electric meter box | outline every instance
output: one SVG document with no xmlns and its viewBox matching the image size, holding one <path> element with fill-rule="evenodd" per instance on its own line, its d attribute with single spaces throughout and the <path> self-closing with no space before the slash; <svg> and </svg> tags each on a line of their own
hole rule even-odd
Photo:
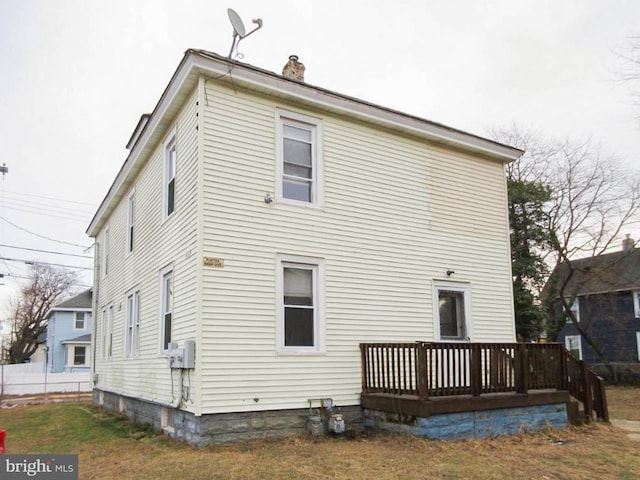
<svg viewBox="0 0 640 480">
<path fill-rule="evenodd" d="M 195 368 L 195 340 L 187 340 L 184 344 L 183 368 L 187 369 L 191 369 Z"/>
</svg>

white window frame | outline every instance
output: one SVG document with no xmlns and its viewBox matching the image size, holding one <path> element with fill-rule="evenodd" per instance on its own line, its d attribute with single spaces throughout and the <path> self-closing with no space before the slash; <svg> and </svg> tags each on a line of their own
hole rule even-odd
<svg viewBox="0 0 640 480">
<path fill-rule="evenodd" d="M 82 331 L 86 329 L 87 319 L 87 312 L 75 311 L 77 312 L 73 312 L 73 330 L 76 331 Z M 78 317 L 77 319 L 78 314 L 82 314 L 83 316 L 83 325 L 82 329 L 77 327 Z"/>
<path fill-rule="evenodd" d="M 109 261 L 110 237 L 110 226 L 107 224 L 104 231 L 103 238 L 102 264 L 102 272 L 104 278 L 108 275 Z"/>
<path fill-rule="evenodd" d="M 473 337 L 472 325 L 471 292 L 470 284 L 464 283 L 434 281 L 433 290 L 433 312 L 435 337 L 437 341 L 444 342 L 463 342 L 470 341 Z M 447 337 L 442 338 L 440 327 L 440 318 L 439 297 L 441 291 L 446 292 L 454 292 L 463 294 L 464 315 L 464 335 L 460 338 Z"/>
<path fill-rule="evenodd" d="M 579 297 L 576 297 L 574 301 L 571 305 L 570 307 L 570 311 L 573 311 L 575 315 L 576 319 L 579 324 L 580 320 L 580 306 Z M 567 318 L 566 323 L 572 323 L 570 316 L 569 316 L 567 312 Z"/>
<path fill-rule="evenodd" d="M 138 356 L 139 342 L 140 312 L 140 296 L 138 288 L 127 292 L 125 304 L 126 308 L 125 315 L 125 358 L 134 358 Z"/>
<path fill-rule="evenodd" d="M 640 318 L 640 291 L 633 291 L 633 292 L 634 314 L 635 318 Z"/>
<path fill-rule="evenodd" d="M 176 134 L 177 130 L 175 127 L 168 136 L 164 143 L 163 158 L 163 185 L 162 190 L 163 200 L 162 204 L 163 212 L 162 219 L 166 220 L 172 216 L 176 209 L 176 192 L 175 183 L 177 163 L 177 149 Z M 173 182 L 173 198 L 172 211 L 168 213 L 169 203 L 169 186 L 172 180 Z"/>
<path fill-rule="evenodd" d="M 276 199 L 281 202 L 315 207 L 323 207 L 323 125 L 321 119 L 281 109 L 276 109 L 276 158 L 277 162 L 276 175 Z M 307 202 L 284 197 L 283 187 L 284 169 L 283 125 L 289 125 L 301 128 L 307 129 L 311 132 L 312 146 L 312 156 L 311 197 L 311 201 Z"/>
<path fill-rule="evenodd" d="M 319 258 L 285 255 L 278 255 L 276 277 L 277 333 L 277 354 L 309 355 L 326 353 L 326 346 L 324 290 L 324 260 Z M 313 294 L 314 324 L 313 328 L 314 346 L 285 346 L 285 315 L 284 292 L 284 270 L 287 267 L 312 270 L 313 286 Z"/>
<path fill-rule="evenodd" d="M 133 253 L 134 249 L 135 235 L 134 226 L 135 228 L 135 190 L 132 190 L 129 194 L 127 198 L 127 222 L 126 245 L 126 257 Z"/>
<path fill-rule="evenodd" d="M 90 366 L 89 359 L 90 361 L 90 345 L 67 344 L 65 350 L 65 368 L 84 368 Z M 85 364 L 74 364 L 75 356 L 75 348 L 85 348 Z"/>
<path fill-rule="evenodd" d="M 111 304 L 102 308 L 101 329 L 102 343 L 101 341 L 102 355 L 102 359 L 109 359 L 112 355 L 112 348 L 113 334 L 112 330 L 113 326 L 113 305 Z"/>
<path fill-rule="evenodd" d="M 638 353 L 638 360 L 640 360 L 640 331 L 637 331 L 636 334 L 637 349 Z"/>
<path fill-rule="evenodd" d="M 165 354 L 169 351 L 165 346 L 166 341 L 165 336 L 165 328 L 166 314 L 171 314 L 171 337 L 169 340 L 170 343 L 173 339 L 173 327 L 175 318 L 173 314 L 173 303 L 175 292 L 175 272 L 172 263 L 160 271 L 160 316 L 159 327 L 160 349 L 161 353 Z M 167 287 L 166 280 L 169 275 L 171 275 L 171 279 L 173 292 L 171 296 L 171 304 L 169 307 L 169 311 L 166 310 L 167 302 Z"/>
<path fill-rule="evenodd" d="M 570 339 L 576 339 L 578 340 L 579 360 L 583 360 L 583 354 L 581 342 L 581 335 L 565 335 L 565 348 L 569 351 L 571 351 L 570 346 Z"/>
</svg>

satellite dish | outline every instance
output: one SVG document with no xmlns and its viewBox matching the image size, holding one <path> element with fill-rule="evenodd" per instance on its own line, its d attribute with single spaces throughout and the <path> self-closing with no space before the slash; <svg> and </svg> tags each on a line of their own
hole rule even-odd
<svg viewBox="0 0 640 480">
<path fill-rule="evenodd" d="M 255 29 L 247 33 L 246 32 L 244 24 L 241 19 L 237 12 L 230 8 L 227 9 L 229 18 L 234 30 L 233 38 L 233 42 L 230 50 L 228 58 L 230 59 L 233 53 L 234 49 L 236 49 L 240 41 L 241 40 L 250 35 L 256 31 L 261 28 L 263 23 L 261 19 L 255 19 L 251 21 L 255 24 L 258 25 Z"/>
<path fill-rule="evenodd" d="M 229 8 L 227 10 L 230 21 L 234 29 L 234 34 L 241 38 L 245 37 L 246 33 L 245 27 L 239 15 L 233 9 Z"/>
</svg>

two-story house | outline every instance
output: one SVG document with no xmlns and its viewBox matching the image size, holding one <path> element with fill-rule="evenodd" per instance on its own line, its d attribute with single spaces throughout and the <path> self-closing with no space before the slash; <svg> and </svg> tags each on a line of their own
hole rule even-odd
<svg viewBox="0 0 640 480">
<path fill-rule="evenodd" d="M 503 342 L 515 341 L 511 280 L 505 163 L 518 159 L 522 151 L 447 126 L 314 86 L 284 71 L 283 76 L 203 50 L 188 49 L 152 113 L 142 117 L 128 144 L 129 154 L 89 226 L 88 233 L 96 242 L 94 305 L 95 321 L 93 378 L 95 403 L 151 423 L 195 443 L 284 435 L 304 424 L 311 403 L 327 398 L 341 408 L 347 423 L 359 421 L 361 383 L 360 342 L 421 340 Z"/>
<path fill-rule="evenodd" d="M 621 250 L 596 256 L 571 261 L 570 265 L 562 264 L 553 272 L 544 292 L 556 306 L 555 311 L 559 319 L 566 318 L 566 323 L 559 332 L 558 341 L 565 343 L 567 349 L 571 350 L 577 358 L 582 359 L 591 364 L 601 363 L 602 360 L 579 330 L 578 326 L 597 344 L 608 361 L 613 362 L 636 363 L 640 361 L 640 249 L 634 247 L 634 241 L 628 235 Z M 551 285 L 565 285 L 564 294 L 579 325 L 575 325 L 563 311 L 557 296 L 552 294 Z"/>
<path fill-rule="evenodd" d="M 91 364 L 92 300 L 92 290 L 89 289 L 56 305 L 47 312 L 46 350 L 47 370 L 52 373 L 71 372 L 89 372 Z"/>
</svg>

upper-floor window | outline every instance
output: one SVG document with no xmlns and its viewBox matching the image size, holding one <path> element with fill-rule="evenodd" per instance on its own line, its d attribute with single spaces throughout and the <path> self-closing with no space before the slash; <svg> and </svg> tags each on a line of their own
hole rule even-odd
<svg viewBox="0 0 640 480">
<path fill-rule="evenodd" d="M 85 312 L 75 312 L 74 326 L 74 330 L 84 330 L 86 325 L 86 323 Z"/>
<path fill-rule="evenodd" d="M 634 315 L 636 318 L 640 318 L 640 291 L 634 291 L 633 293 L 634 311 Z"/>
<path fill-rule="evenodd" d="M 580 322 L 580 308 L 579 299 L 577 296 L 574 301 L 570 306 L 570 310 L 574 317 L 577 322 Z M 571 316 L 567 315 L 567 323 L 572 323 Z"/>
<path fill-rule="evenodd" d="M 320 205 L 322 193 L 321 183 L 322 137 L 322 124 L 319 119 L 284 111 L 278 111 L 277 126 L 277 145 L 278 175 L 277 198 L 287 200 L 316 205 Z"/>
<path fill-rule="evenodd" d="M 175 206 L 175 194 L 176 158 L 177 151 L 176 146 L 176 134 L 174 129 L 164 145 L 164 172 L 163 195 L 163 218 L 167 218 L 174 212 Z"/>
<path fill-rule="evenodd" d="M 161 346 L 163 351 L 167 351 L 169 343 L 172 341 L 172 320 L 173 298 L 173 271 L 172 267 L 168 267 L 161 272 L 161 287 L 162 291 L 161 304 Z"/>
<path fill-rule="evenodd" d="M 136 357 L 138 353 L 139 330 L 140 322 L 140 312 L 139 291 L 137 290 L 133 290 L 127 295 L 126 308 L 126 320 L 125 343 L 125 357 Z"/>
<path fill-rule="evenodd" d="M 301 257 L 287 257 L 279 258 L 278 275 L 279 317 L 278 323 L 279 339 L 278 350 L 282 353 L 315 353 L 322 352 L 324 348 L 324 343 L 322 303 L 322 276 L 323 262 L 318 259 L 312 259 Z"/>
<path fill-rule="evenodd" d="M 437 300 L 436 316 L 437 318 L 438 335 L 440 340 L 469 340 L 470 336 L 469 327 L 469 291 L 468 287 L 464 285 L 448 284 L 440 284 L 435 286 L 435 296 Z"/>
<path fill-rule="evenodd" d="M 134 213 L 135 197 L 134 192 L 131 192 L 128 197 L 127 223 L 126 253 L 131 254 L 134 249 Z"/>
<path fill-rule="evenodd" d="M 103 274 L 105 277 L 108 273 L 109 263 L 110 235 L 110 229 L 108 224 L 104 230 L 102 254 Z"/>
</svg>

